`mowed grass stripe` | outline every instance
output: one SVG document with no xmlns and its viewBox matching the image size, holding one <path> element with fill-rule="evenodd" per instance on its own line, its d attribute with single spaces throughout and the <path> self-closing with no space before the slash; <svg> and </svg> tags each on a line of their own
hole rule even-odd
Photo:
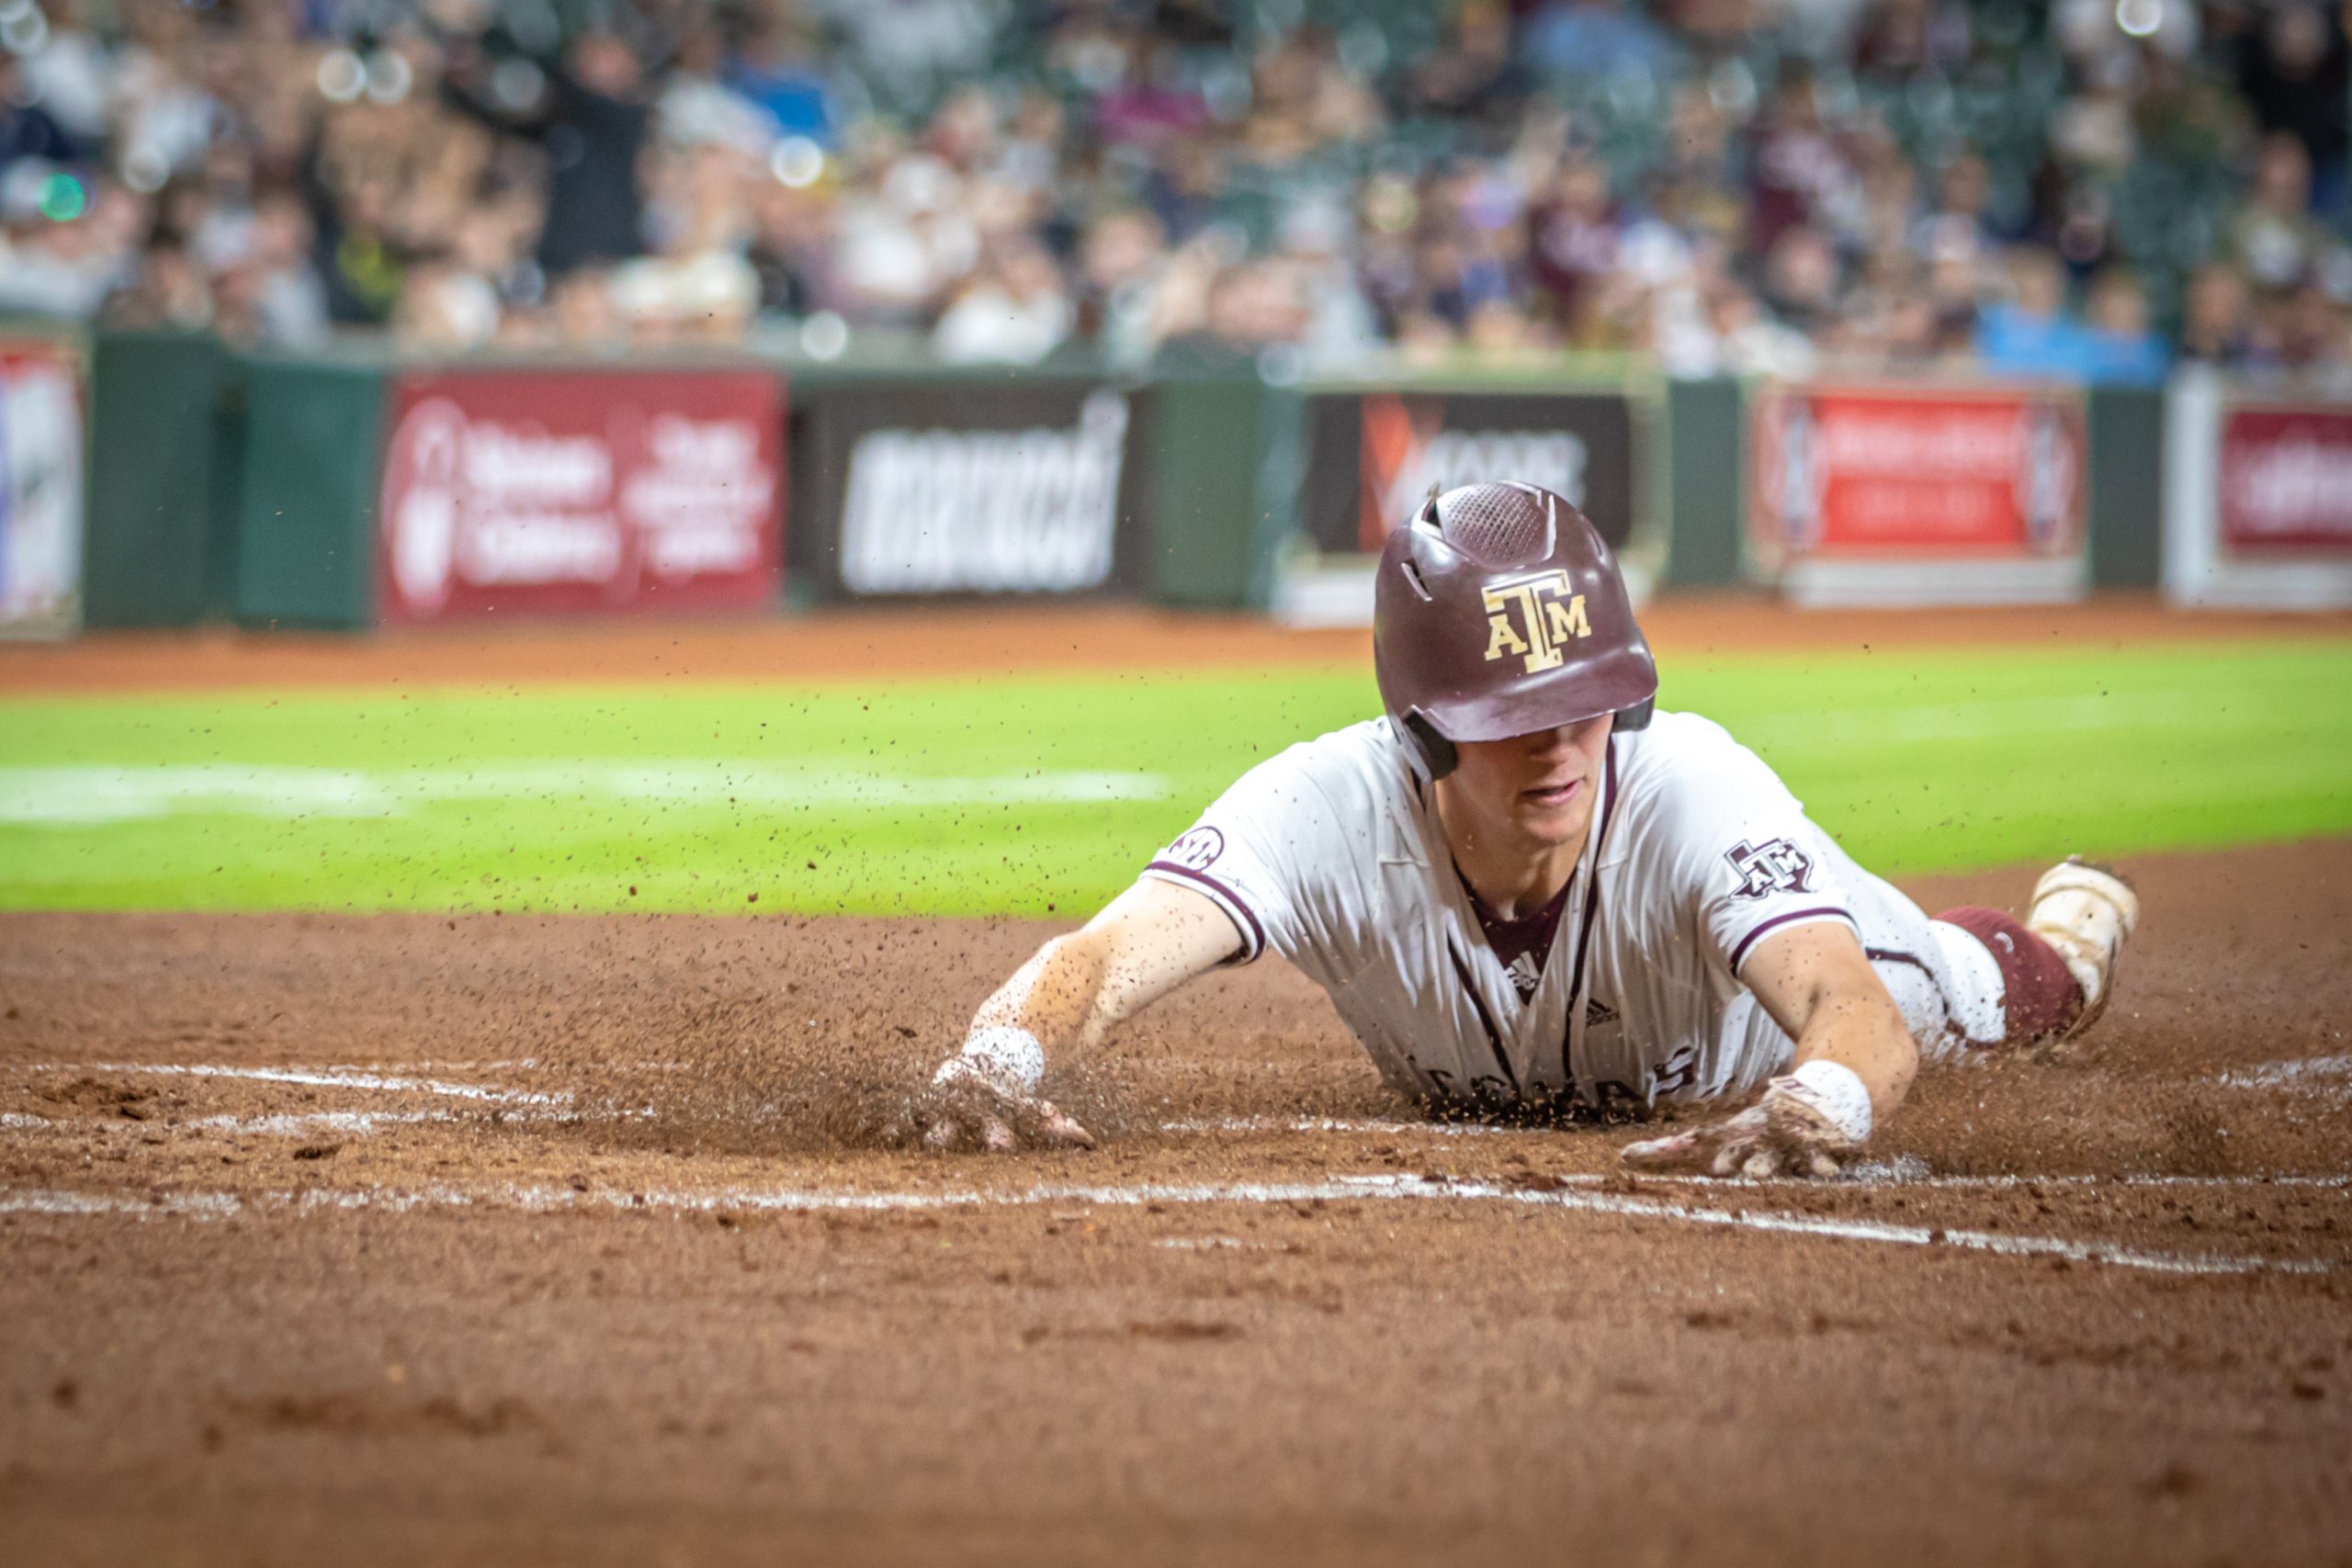
<svg viewBox="0 0 2352 1568">
<path fill-rule="evenodd" d="M 1286 671 L 813 686 L 575 689 L 0 701 L 0 908 L 661 910 L 1076 915 L 1108 897 L 1233 777 L 1283 746 L 1377 711 L 1370 671 Z M 1727 656 L 1668 660 L 1664 705 L 1709 714 L 1760 751 L 1865 864 L 1894 874 L 2032 860 L 2077 850 L 2110 854 L 2352 832 L 2352 641 Z"/>
</svg>

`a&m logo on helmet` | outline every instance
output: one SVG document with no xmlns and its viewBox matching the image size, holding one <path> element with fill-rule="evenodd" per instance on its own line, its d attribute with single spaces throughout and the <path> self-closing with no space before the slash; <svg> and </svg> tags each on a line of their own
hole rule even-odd
<svg viewBox="0 0 2352 1568">
<path fill-rule="evenodd" d="M 1562 645 L 1575 638 L 1589 638 L 1593 634 L 1584 595 L 1573 593 L 1567 571 L 1556 570 L 1497 583 L 1483 590 L 1483 604 L 1488 614 L 1489 643 L 1484 658 L 1492 662 L 1511 655 L 1521 657 L 1530 675 L 1560 667 L 1565 660 Z"/>
</svg>

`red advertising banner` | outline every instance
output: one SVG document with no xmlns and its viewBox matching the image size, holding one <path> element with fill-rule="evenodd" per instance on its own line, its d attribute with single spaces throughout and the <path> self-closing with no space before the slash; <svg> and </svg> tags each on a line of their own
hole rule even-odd
<svg viewBox="0 0 2352 1568">
<path fill-rule="evenodd" d="M 391 388 L 380 492 L 378 607 L 383 622 L 425 622 L 481 615 L 591 614 L 763 605 L 774 602 L 782 572 L 783 394 L 778 378 L 755 372 L 455 370 L 398 378 Z"/>
<path fill-rule="evenodd" d="M 1753 416 L 1751 524 L 1759 553 L 1769 564 L 1802 556 L 1889 559 L 1905 558 L 2025 558 L 2058 557 L 2079 551 L 2086 533 L 2086 433 L 2079 397 L 2069 392 L 1816 386 L 1772 389 L 1758 396 Z"/>
<path fill-rule="evenodd" d="M 2218 477 L 2222 540 L 2226 551 L 2239 555 L 2352 556 L 2352 406 L 2242 404 L 2227 406 L 2222 417 Z"/>
</svg>

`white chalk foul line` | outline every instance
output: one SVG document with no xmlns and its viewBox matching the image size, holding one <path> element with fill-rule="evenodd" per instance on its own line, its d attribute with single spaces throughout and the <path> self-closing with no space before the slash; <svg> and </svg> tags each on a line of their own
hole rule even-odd
<svg viewBox="0 0 2352 1568">
<path fill-rule="evenodd" d="M 2310 1098 L 2341 1102 L 2352 1099 L 2352 1054 L 2269 1063 L 2220 1074 L 2214 1081 L 2229 1089 L 2291 1092 Z"/>
<path fill-rule="evenodd" d="M 569 1093 L 516 1089 L 387 1074 L 367 1066 L 250 1067 L 221 1064 L 52 1064 L 22 1065 L 14 1070 L 40 1073 L 129 1073 L 246 1079 L 382 1092 L 423 1092 L 495 1104 L 555 1108 L 515 1114 L 509 1121 L 639 1120 L 656 1114 L 652 1110 L 574 1111 Z M 1848 1187 L 2012 1190 L 2032 1187 L 2217 1188 L 2293 1187 L 2352 1190 L 2352 1175 L 2043 1175 L 2015 1173 L 1986 1176 L 1938 1175 L 1914 1156 L 1849 1166 L 1840 1183 Z M 368 1137 L 388 1126 L 458 1121 L 450 1113 L 323 1111 L 245 1117 L 219 1115 L 177 1122 L 89 1122 L 0 1111 L 0 1130 L 87 1132 L 95 1127 L 151 1136 L 159 1132 L 201 1131 L 231 1135 L 305 1136 L 326 1131 Z M 1325 1133 L 1357 1135 L 1506 1136 L 1553 1137 L 1555 1133 L 1493 1123 L 1318 1117 L 1261 1116 L 1169 1121 L 1154 1130 L 1178 1135 L 1244 1135 L 1272 1133 Z M 1642 1180 L 1747 1190 L 1782 1184 L 1744 1179 L 1651 1174 Z M 531 1067 L 534 1058 L 481 1064 L 489 1067 Z M 1598 1176 L 1563 1175 L 1555 1179 L 1577 1184 L 1598 1182 Z M 665 1071 L 681 1065 L 658 1064 Z"/>
<path fill-rule="evenodd" d="M 111 1214 L 220 1218 L 251 1208 L 414 1211 L 435 1208 L 483 1208 L 549 1213 L 594 1206 L 689 1212 L 929 1212 L 1056 1203 L 1113 1206 L 1397 1201 L 1503 1202 L 1626 1217 L 1907 1247 L 1945 1247 L 2009 1257 L 2040 1258 L 2180 1275 L 2324 1274 L 2335 1268 L 2329 1261 L 2164 1253 L 2065 1238 L 1847 1220 L 1785 1212 L 1730 1210 L 1568 1186 L 1532 1190 L 1378 1173 L 1305 1183 L 1141 1184 L 1131 1186 L 1044 1186 L 997 1192 L 972 1190 L 862 1192 L 800 1189 L 721 1189 L 706 1191 L 592 1191 L 530 1186 L 319 1189 L 243 1197 L 232 1193 L 162 1193 L 146 1197 L 36 1190 L 0 1191 L 0 1213 Z"/>
<path fill-rule="evenodd" d="M 2324 1189 L 2352 1189 L 2352 1176 L 2264 1174 L 2223 1176 L 2096 1174 L 2041 1175 L 2015 1173 L 1983 1176 L 1939 1175 L 1915 1156 L 1904 1155 L 1889 1160 L 1857 1163 L 1847 1168 L 1839 1184 L 1849 1187 L 2010 1190 L 2032 1187 L 2308 1187 Z M 1555 1131 L 1497 1123 L 1419 1122 L 1326 1117 L 1238 1117 L 1164 1122 L 1156 1125 L 1157 1132 L 1180 1135 L 1326 1133 L 1361 1135 L 1520 1136 L 1532 1141 L 1560 1136 Z M 1747 1179 L 1643 1173 L 1641 1179 L 1653 1182 L 1683 1182 L 1718 1189 L 1787 1186 L 1787 1181 L 1761 1182 Z M 1564 1175 L 1557 1179 L 1573 1182 L 1598 1182 L 1600 1177 Z"/>
<path fill-rule="evenodd" d="M 2099 1188 L 2220 1189 L 2272 1187 L 2330 1190 L 2352 1189 L 2352 1175 L 2260 1174 L 2213 1176 L 2163 1174 L 2079 1174 L 2048 1175 L 2005 1173 L 1994 1175 L 1937 1175 L 1917 1156 L 1902 1156 L 1885 1162 L 1861 1162 L 1847 1168 L 1840 1180 L 1846 1185 L 1868 1188 L 1913 1187 L 1940 1190 L 2005 1190 L 2042 1188 Z M 1643 1180 L 1675 1179 L 1723 1185 L 1760 1185 L 1743 1179 L 1644 1176 Z"/>
<path fill-rule="evenodd" d="M 31 1070 L 49 1073 L 125 1074 L 228 1078 L 382 1092 L 419 1092 L 490 1103 L 553 1106 L 569 1102 L 569 1095 L 353 1070 L 177 1064 L 57 1063 L 36 1065 Z"/>
<path fill-rule="evenodd" d="M 311 1112 L 253 1116 L 214 1115 L 176 1122 L 64 1118 L 53 1119 L 0 1112 L 0 1129 L 52 1132 L 77 1137 L 97 1134 L 136 1135 L 150 1140 L 183 1134 L 217 1134 L 226 1136 L 304 1137 L 321 1134 L 338 1134 L 354 1137 L 372 1136 L 388 1127 L 458 1122 L 458 1116 L 447 1111 L 331 1111 Z"/>
<path fill-rule="evenodd" d="M 1538 1133 L 1542 1130 L 1497 1123 L 1429 1121 L 1408 1122 L 1361 1118 L 1252 1116 L 1169 1121 L 1156 1124 L 1155 1131 L 1174 1135 L 1245 1134 L 1284 1132 L 1364 1134 L 1430 1134 L 1444 1136 L 1470 1136 Z"/>
</svg>

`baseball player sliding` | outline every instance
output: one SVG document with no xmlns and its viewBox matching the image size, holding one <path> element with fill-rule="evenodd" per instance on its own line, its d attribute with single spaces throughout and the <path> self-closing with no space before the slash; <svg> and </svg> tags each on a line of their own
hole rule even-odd
<svg viewBox="0 0 2352 1568">
<path fill-rule="evenodd" d="M 1437 494 L 1387 542 L 1377 573 L 1374 662 L 1386 715 L 1295 746 L 1248 773 L 1080 931 L 1050 941 L 979 1009 L 964 1045 L 917 1099 L 906 1134 L 940 1148 L 1091 1145 L 1091 1134 L 1039 1093 L 1049 1057 L 1085 1048 L 1170 990 L 1213 968 L 1277 952 L 1323 987 L 1388 1084 L 1440 1113 L 1564 1118 L 1757 1097 L 1745 1110 L 1623 1149 L 1628 1166 L 1721 1175 L 1833 1175 L 1900 1106 L 1921 1062 L 2079 1033 L 2108 1003 L 2117 954 L 2138 919 L 2134 891 L 2111 871 L 2072 859 L 2041 876 L 2023 924 L 1990 908 L 1957 908 L 1934 919 L 1838 849 L 1763 761 L 1703 716 L 1654 711 L 1657 672 L 1610 550 L 1573 504 L 1529 484 L 1488 482 Z"/>
</svg>

